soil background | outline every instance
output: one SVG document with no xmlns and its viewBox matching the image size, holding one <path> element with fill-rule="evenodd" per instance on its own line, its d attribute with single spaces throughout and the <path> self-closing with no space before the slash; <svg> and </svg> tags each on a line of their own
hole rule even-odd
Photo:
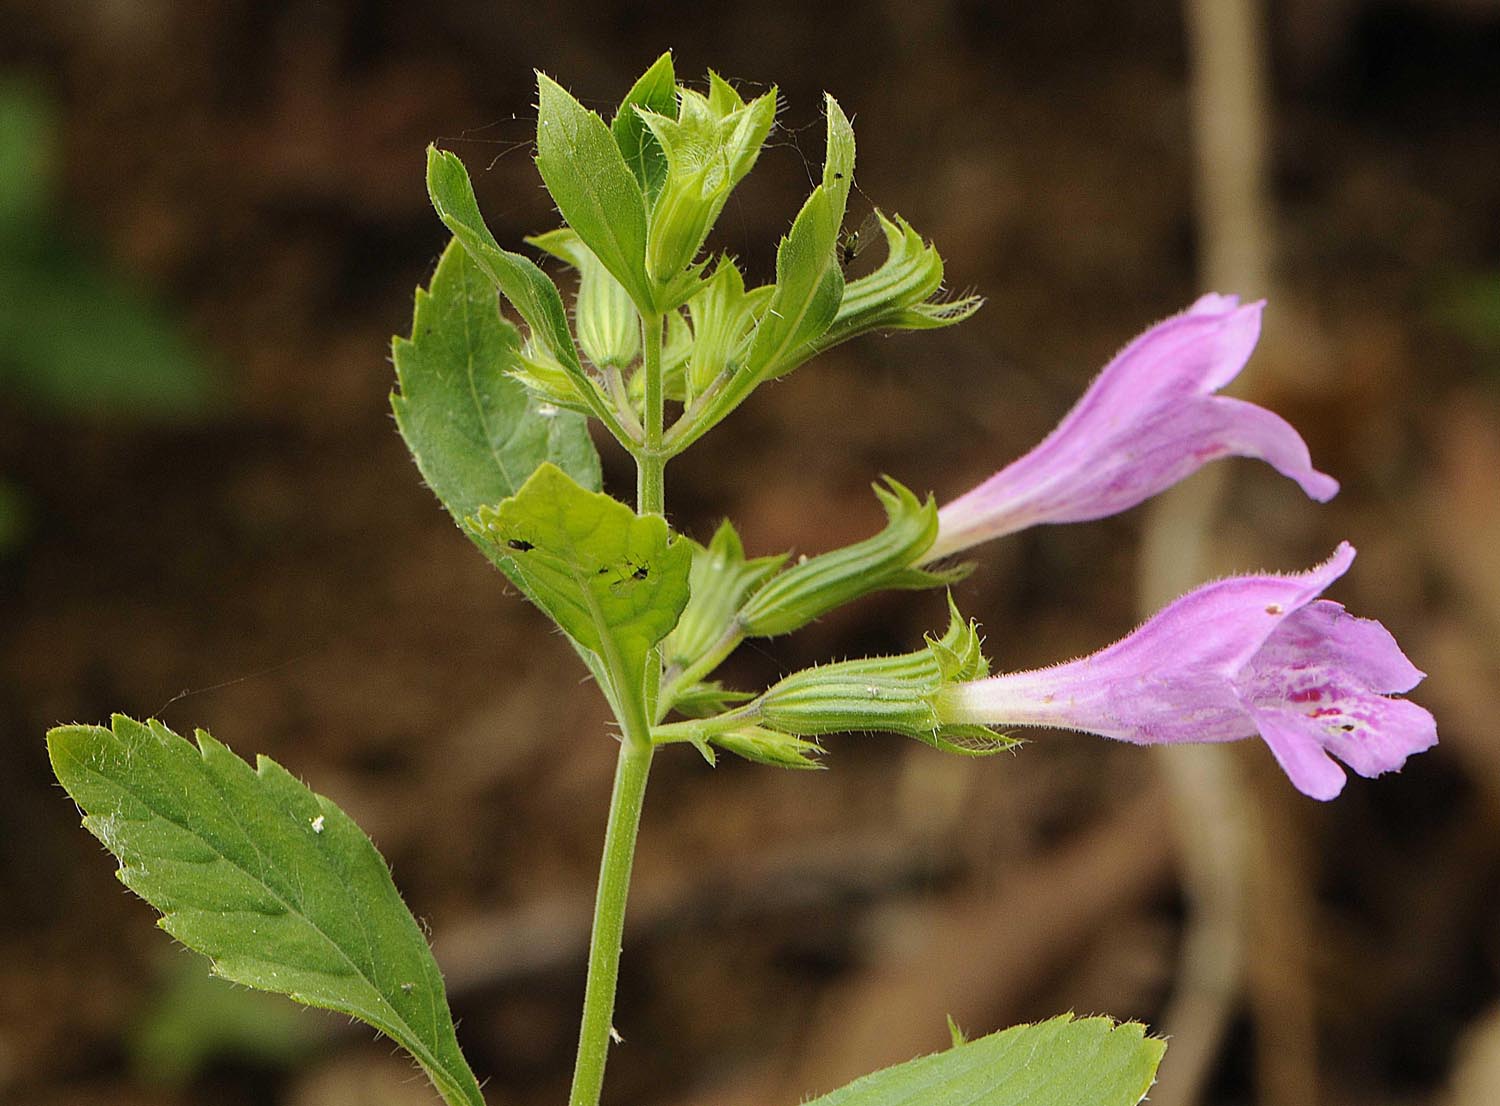
<svg viewBox="0 0 1500 1106">
<path fill-rule="evenodd" d="M 592 889 L 614 755 L 603 706 L 567 647 L 456 532 L 420 480 L 390 421 L 388 348 L 446 239 L 423 190 L 423 148 L 433 140 L 463 156 L 502 244 L 555 225 L 531 159 L 535 67 L 605 112 L 661 49 L 674 48 L 678 71 L 778 84 L 784 103 L 770 149 L 727 207 L 712 241 L 762 280 L 820 161 L 824 88 L 853 115 L 860 152 L 851 226 L 874 204 L 904 215 L 944 253 L 950 286 L 989 297 L 978 317 L 950 331 L 860 339 L 764 390 L 667 473 L 671 521 L 700 540 L 733 517 L 752 552 L 816 552 L 868 536 L 882 521 L 868 484 L 882 473 L 948 498 L 1038 442 L 1114 349 L 1199 294 L 1185 28 L 1176 5 L 1129 2 L 682 5 L 111 0 L 6 0 L 0 7 L 0 62 L 58 104 L 61 227 L 178 319 L 216 380 L 216 402 L 195 417 L 151 424 L 107 410 L 67 416 L 0 394 L 0 471 L 29 498 L 31 530 L 0 566 L 0 1101 L 25 1106 L 435 1103 L 391 1046 L 336 1018 L 201 985 L 204 965 L 156 931 L 50 776 L 41 737 L 49 725 L 122 712 L 210 730 L 244 755 L 265 752 L 349 811 L 380 845 L 449 975 L 462 1043 L 492 1102 L 539 1106 L 566 1098 Z M 1212 1065 L 1203 1103 L 1451 1104 L 1493 1072 L 1500 964 L 1500 370 L 1500 244 L 1500 5 L 1299 1 L 1269 4 L 1277 300 L 1268 311 L 1296 327 L 1257 357 L 1279 383 L 1261 398 L 1295 423 L 1343 493 L 1321 508 L 1265 467 L 1238 460 L 1216 530 L 1222 571 L 1306 568 L 1348 537 L 1361 557 L 1334 597 L 1389 626 L 1429 678 L 1413 695 L 1437 715 L 1443 744 L 1396 776 L 1352 783 L 1326 806 L 1296 795 L 1256 741 L 1231 752 L 1256 809 L 1263 894 L 1248 896 L 1250 983 Z M 1161 1024 L 1174 993 L 1188 904 L 1158 758 L 1089 737 L 1040 733 L 1017 755 L 963 763 L 881 734 L 830 739 L 827 772 L 796 774 L 669 749 L 658 758 L 645 817 L 606 1102 L 650 1104 L 786 1103 L 946 1042 L 945 1012 L 974 1032 L 1074 1009 Z M 977 571 L 954 592 L 1005 669 L 1052 662 L 1098 647 L 1133 626 L 1142 509 L 1093 524 L 1036 529 L 979 550 Z M 882 594 L 733 659 L 725 675 L 749 688 L 819 659 L 910 649 L 946 618 L 941 594 Z M 606 484 L 629 491 L 628 459 L 604 447 Z"/>
</svg>

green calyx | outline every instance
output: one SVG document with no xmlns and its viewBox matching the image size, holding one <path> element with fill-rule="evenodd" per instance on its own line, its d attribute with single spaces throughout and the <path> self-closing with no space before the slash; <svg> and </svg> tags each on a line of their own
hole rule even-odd
<svg viewBox="0 0 1500 1106">
<path fill-rule="evenodd" d="M 640 322 L 627 291 L 609 272 L 576 232 L 569 228 L 559 229 L 525 239 L 529 244 L 565 262 L 578 272 L 579 283 L 574 305 L 573 320 L 578 342 L 587 358 L 597 367 L 624 369 L 632 365 L 639 354 L 641 346 Z"/>
<path fill-rule="evenodd" d="M 971 295 L 948 300 L 940 299 L 944 270 L 940 255 L 904 218 L 876 213 L 887 247 L 887 258 L 873 273 L 847 284 L 834 320 L 809 351 L 809 356 L 863 333 L 877 331 L 933 329 L 952 325 L 973 315 L 983 304 L 983 298 Z"/>
<path fill-rule="evenodd" d="M 945 687 L 985 677 L 989 671 L 976 626 L 961 616 L 950 598 L 950 623 L 942 637 L 929 637 L 923 649 L 896 656 L 858 659 L 814 667 L 789 675 L 750 702 L 713 717 L 656 727 L 653 739 L 659 743 L 685 740 L 699 747 L 716 746 L 744 756 L 745 736 L 752 728 L 763 751 L 771 733 L 782 735 L 783 743 L 775 748 L 796 767 L 806 767 L 817 749 L 802 747 L 806 740 L 841 732 L 873 731 L 899 733 L 945 751 L 982 756 L 1015 746 L 1016 742 L 983 726 L 944 724 L 939 717 L 935 702 Z M 766 762 L 782 763 L 762 756 L 748 757 Z"/>
<path fill-rule="evenodd" d="M 778 572 L 787 559 L 785 554 L 746 559 L 740 537 L 727 519 L 720 526 L 707 546 L 693 544 L 693 558 L 690 576 L 690 599 L 676 627 L 663 645 L 663 660 L 669 671 L 685 670 L 711 652 L 734 624 L 744 603 Z"/>
<path fill-rule="evenodd" d="M 800 561 L 757 592 L 740 612 L 739 621 L 747 637 L 767 637 L 788 633 L 859 596 L 880 590 L 943 587 L 965 577 L 971 569 L 966 565 L 935 571 L 915 567 L 938 536 L 937 506 L 931 495 L 924 501 L 898 482 L 887 477 L 885 486 L 873 486 L 888 517 L 883 531 L 866 541 Z"/>
<path fill-rule="evenodd" d="M 696 295 L 687 303 L 694 339 L 686 373 L 683 403 L 690 405 L 718 381 L 730 379 L 743 368 L 759 320 L 775 291 L 773 286 L 763 286 L 747 292 L 742 274 L 731 259 L 722 258 Z"/>
</svg>

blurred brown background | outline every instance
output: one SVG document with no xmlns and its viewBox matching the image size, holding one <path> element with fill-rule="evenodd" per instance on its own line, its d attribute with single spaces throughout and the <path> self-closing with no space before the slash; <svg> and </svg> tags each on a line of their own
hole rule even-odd
<svg viewBox="0 0 1500 1106">
<path fill-rule="evenodd" d="M 387 346 L 446 239 L 422 189 L 423 146 L 434 139 L 463 155 L 501 242 L 554 225 L 530 157 L 534 66 L 606 111 L 662 48 L 675 48 L 679 73 L 779 83 L 785 104 L 769 150 L 725 211 L 715 238 L 761 280 L 821 158 L 821 89 L 853 114 L 860 146 L 853 226 L 873 202 L 906 216 L 944 252 L 951 285 L 990 297 L 979 317 L 949 332 L 859 340 L 763 392 L 667 473 L 673 523 L 703 539 L 728 514 L 753 552 L 816 551 L 868 535 L 881 521 L 867 484 L 881 472 L 949 497 L 1039 441 L 1114 348 L 1202 291 L 1207 218 L 1195 204 L 1190 32 L 1178 5 L 1127 2 L 681 5 L 110 0 L 6 0 L 0 38 L 11 123 L 0 122 L 0 178 L 16 184 L 0 312 L 0 1101 L 27 1105 L 435 1103 L 391 1046 L 338 1019 L 203 983 L 204 966 L 158 933 L 49 776 L 41 737 L 47 725 L 123 712 L 209 728 L 243 754 L 267 753 L 344 806 L 371 832 L 436 941 L 469 1057 L 495 1103 L 562 1102 L 572 1057 L 589 907 L 613 757 L 603 706 L 568 649 L 460 537 L 420 481 L 389 419 Z M 832 739 L 826 774 L 791 774 L 672 749 L 659 756 L 643 829 L 607 1102 L 781 1104 L 946 1041 L 945 1012 L 975 1032 L 1068 1009 L 1137 1018 L 1175 1036 L 1165 1065 L 1205 1050 L 1203 1084 L 1178 1103 L 1495 1104 L 1500 976 L 1500 341 L 1500 5 L 1476 0 L 1278 0 L 1263 8 L 1270 60 L 1265 237 L 1273 328 L 1246 376 L 1258 397 L 1294 421 L 1344 493 L 1319 508 L 1263 466 L 1228 461 L 1228 497 L 1214 517 L 1212 570 L 1307 567 L 1347 536 L 1362 554 L 1334 597 L 1390 626 L 1429 679 L 1413 696 L 1437 714 L 1443 746 L 1325 806 L 1295 795 L 1257 742 L 1231 753 L 1251 845 L 1233 914 L 1250 965 L 1243 989 L 1197 980 L 1224 1019 L 1167 1024 L 1197 893 L 1185 873 L 1216 827 L 1174 838 L 1161 760 L 1089 737 L 1041 734 L 1018 755 L 969 764 L 879 734 Z M 1040 530 L 985 547 L 957 597 L 1004 668 L 1059 660 L 1110 641 L 1134 623 L 1143 509 L 1100 523 Z M 747 687 L 819 658 L 908 649 L 945 618 L 940 594 L 879 596 L 732 661 L 725 674 Z M 606 481 L 628 491 L 629 468 L 605 447 Z"/>
</svg>

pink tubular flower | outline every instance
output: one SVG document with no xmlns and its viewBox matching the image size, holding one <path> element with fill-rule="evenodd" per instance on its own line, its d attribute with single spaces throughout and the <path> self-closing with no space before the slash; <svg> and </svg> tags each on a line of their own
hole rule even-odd
<svg viewBox="0 0 1500 1106">
<path fill-rule="evenodd" d="M 1176 600 L 1124 639 L 1090 656 L 1043 669 L 1006 674 L 950 687 L 936 704 L 942 722 L 1067 728 L 1140 744 L 1229 741 L 1260 734 L 1296 788 L 1315 799 L 1329 800 L 1341 791 L 1346 776 L 1329 754 L 1367 778 L 1400 768 L 1407 757 L 1437 743 L 1435 720 L 1423 707 L 1388 695 L 1410 690 L 1423 678 L 1380 622 L 1350 616 L 1340 604 L 1316 598 L 1350 566 L 1356 551 L 1344 542 L 1328 561 L 1303 574 L 1240 576 L 1209 583 Z"/>
<path fill-rule="evenodd" d="M 1121 512 L 1168 488 L 1210 461 L 1230 455 L 1260 458 L 1299 484 L 1309 497 L 1325 502 L 1339 490 L 1336 480 L 1312 468 L 1307 447 L 1294 428 L 1276 414 L 1246 401 L 1213 394 L 1240 373 L 1258 340 L 1263 303 L 1240 306 L 1237 296 L 1204 295 L 1187 310 L 1152 327 L 1129 344 L 1103 370 L 1063 420 L 1041 444 L 970 491 L 940 509 L 938 538 L 924 559 L 933 561 L 993 538 L 1038 524 L 1086 521 Z"/>
</svg>

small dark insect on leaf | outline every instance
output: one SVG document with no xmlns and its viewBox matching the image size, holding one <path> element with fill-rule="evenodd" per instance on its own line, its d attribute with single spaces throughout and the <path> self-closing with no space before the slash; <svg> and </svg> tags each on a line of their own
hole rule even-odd
<svg viewBox="0 0 1500 1106">
<path fill-rule="evenodd" d="M 643 580 L 647 578 L 649 574 L 649 567 L 643 564 L 636 567 L 632 574 L 632 578 L 636 580 Z"/>
<path fill-rule="evenodd" d="M 879 224 L 876 212 L 872 210 L 857 229 L 842 234 L 838 244 L 839 262 L 842 267 L 848 267 L 863 251 L 876 236 Z"/>
<path fill-rule="evenodd" d="M 509 539 L 506 544 L 509 549 L 518 552 L 528 552 L 534 548 L 533 543 L 520 539 Z"/>
</svg>

